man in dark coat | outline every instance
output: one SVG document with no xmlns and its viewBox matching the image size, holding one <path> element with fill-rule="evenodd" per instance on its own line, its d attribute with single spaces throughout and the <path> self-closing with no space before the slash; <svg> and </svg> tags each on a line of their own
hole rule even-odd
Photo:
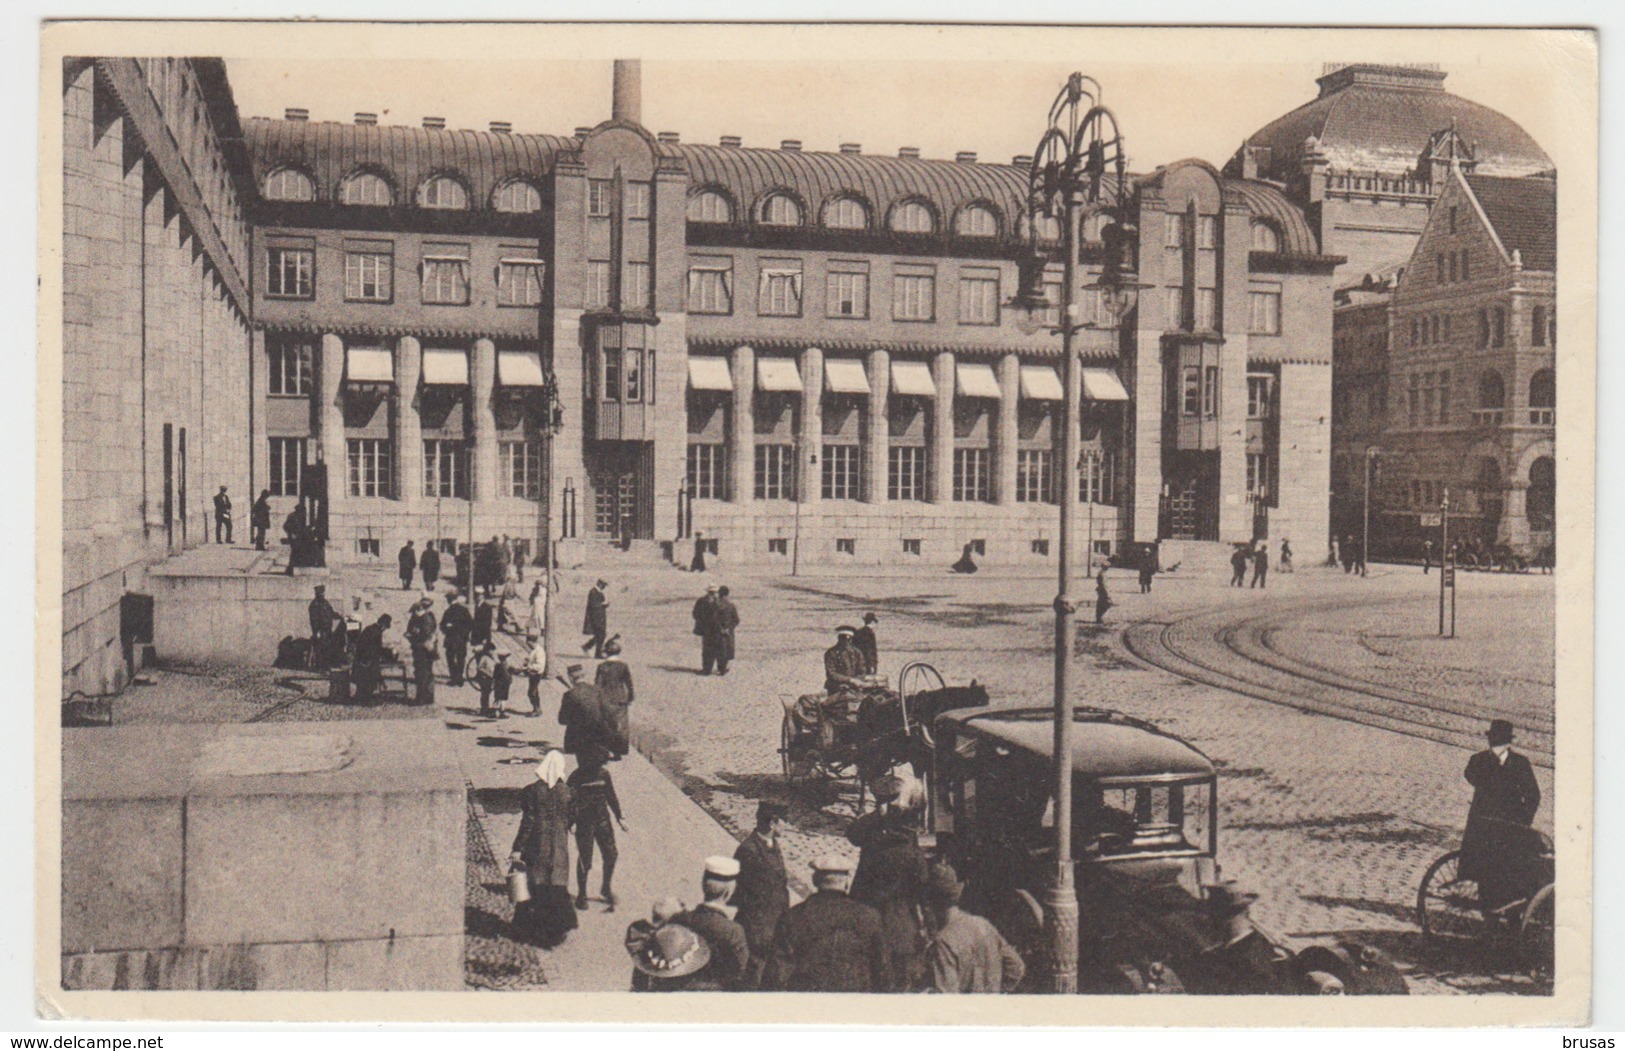
<svg viewBox="0 0 1625 1051">
<path fill-rule="evenodd" d="M 702 532 L 696 532 L 694 540 L 694 547 L 690 565 L 690 572 L 705 572 L 707 567 L 705 559 L 706 545 Z"/>
<path fill-rule="evenodd" d="M 739 614 L 730 596 L 730 589 L 726 584 L 718 589 L 713 627 L 716 639 L 714 646 L 718 674 L 727 675 L 729 663 L 734 659 L 736 631 L 739 624 Z"/>
<path fill-rule="evenodd" d="M 1475 788 L 1461 845 L 1460 876 L 1477 880 L 1486 910 L 1491 910 L 1520 896 L 1520 868 L 1538 847 L 1538 837 L 1530 829 L 1542 797 L 1528 757 L 1511 750 L 1514 729 L 1508 720 L 1494 719 L 1487 733 L 1488 748 L 1471 756 L 1463 776 Z"/>
<path fill-rule="evenodd" d="M 588 593 L 582 631 L 588 638 L 582 652 L 590 652 L 595 659 L 604 659 L 604 645 L 608 634 L 607 627 L 607 610 L 609 605 L 606 594 L 607 582 L 600 578 Z"/>
<path fill-rule="evenodd" d="M 923 940 L 916 911 L 929 873 L 928 858 L 919 845 L 917 833 L 913 826 L 914 814 L 897 805 L 902 782 L 890 774 L 878 780 L 873 787 L 878 809 L 854 820 L 847 829 L 847 838 L 862 851 L 851 887 L 851 897 L 874 908 L 880 913 L 889 959 L 889 971 L 900 992 L 918 986 Z"/>
<path fill-rule="evenodd" d="M 1269 565 L 1268 547 L 1267 543 L 1260 543 L 1257 547 L 1253 556 L 1253 575 L 1250 587 L 1267 588 L 1267 577 Z"/>
<path fill-rule="evenodd" d="M 419 559 L 419 565 L 425 590 L 432 590 L 440 574 L 440 553 L 432 541 L 427 541 Z"/>
<path fill-rule="evenodd" d="M 789 809 L 782 802 L 763 799 L 758 804 L 755 831 L 740 844 L 734 855 L 740 866 L 736 890 L 733 900 L 737 910 L 735 918 L 746 934 L 750 953 L 750 962 L 746 988 L 755 988 L 759 985 L 778 922 L 790 906 L 787 877 L 779 839 Z"/>
<path fill-rule="evenodd" d="M 414 543 L 410 538 L 398 552 L 398 572 L 403 590 L 410 589 L 412 580 L 417 567 L 417 553 L 414 548 Z"/>
<path fill-rule="evenodd" d="M 459 594 L 453 593 L 448 599 L 448 607 L 441 621 L 440 629 L 444 637 L 449 684 L 455 686 L 463 684 L 469 642 L 473 627 L 473 617 Z"/>
<path fill-rule="evenodd" d="M 1238 544 L 1234 549 L 1231 557 L 1232 575 L 1230 586 L 1239 587 L 1244 586 L 1248 560 L 1248 555 L 1246 547 Z"/>
<path fill-rule="evenodd" d="M 309 624 L 311 631 L 310 656 L 312 667 L 322 667 L 325 663 L 337 614 L 325 595 L 325 585 L 315 585 L 314 596 L 307 608 Z"/>
<path fill-rule="evenodd" d="M 571 684 L 561 699 L 557 721 L 565 727 L 563 751 L 571 755 L 579 755 L 589 748 L 609 750 L 602 745 L 604 709 L 602 691 L 594 684 L 586 681 L 583 665 L 571 665 L 567 671 Z"/>
<path fill-rule="evenodd" d="M 701 638 L 702 646 L 701 660 L 702 666 L 701 674 L 710 676 L 717 662 L 715 650 L 716 637 L 715 616 L 717 604 L 717 585 L 710 585 L 692 607 L 693 634 Z"/>
<path fill-rule="evenodd" d="M 381 678 L 381 666 L 385 653 L 383 636 L 392 624 L 392 617 L 387 613 L 382 615 L 372 624 L 362 629 L 356 637 L 352 674 L 356 702 L 370 702 L 375 695 Z"/>
<path fill-rule="evenodd" d="M 233 543 L 232 536 L 233 523 L 232 516 L 232 504 L 227 492 L 227 486 L 222 485 L 213 499 L 215 530 L 215 543 L 222 543 L 221 534 L 223 529 L 225 537 L 224 543 L 229 544 Z"/>
<path fill-rule="evenodd" d="M 437 657 L 437 622 L 432 610 L 432 598 L 425 596 L 413 606 L 405 632 L 405 636 L 411 648 L 415 692 L 414 699 L 417 704 L 431 704 L 434 700 L 434 664 Z"/>
<path fill-rule="evenodd" d="M 740 865 L 734 858 L 720 856 L 706 858 L 702 887 L 702 903 L 675 918 L 674 922 L 684 925 L 705 939 L 710 949 L 709 963 L 694 977 L 698 980 L 687 988 L 727 991 L 739 991 L 748 987 L 744 983 L 749 970 L 750 950 L 746 933 L 736 919 L 737 911 L 729 902 L 735 891 Z"/>
<path fill-rule="evenodd" d="M 863 657 L 864 673 L 871 676 L 876 674 L 878 669 L 878 641 L 874 625 L 878 622 L 878 616 L 872 612 L 865 612 L 862 619 L 863 623 L 854 634 L 853 642 Z"/>
<path fill-rule="evenodd" d="M 892 989 L 887 948 L 879 914 L 871 907 L 852 899 L 847 892 L 853 867 L 846 859 L 832 855 L 819 858 L 813 864 L 814 894 L 785 913 L 777 926 L 772 951 L 763 975 L 762 989 L 773 991 L 812 992 L 883 992 Z"/>
<path fill-rule="evenodd" d="M 841 625 L 836 629 L 837 639 L 836 644 L 825 651 L 824 662 L 826 674 L 825 691 L 830 694 L 861 689 L 865 684 L 863 657 L 853 641 L 856 629 L 848 625 Z"/>
<path fill-rule="evenodd" d="M 476 647 L 491 642 L 496 607 L 491 603 L 489 593 L 481 590 L 478 595 L 478 602 L 473 614 L 473 625 L 470 640 Z"/>
<path fill-rule="evenodd" d="M 266 550 L 268 531 L 271 524 L 270 493 L 269 489 L 262 489 L 261 494 L 251 507 L 251 538 L 256 550 Z"/>
</svg>

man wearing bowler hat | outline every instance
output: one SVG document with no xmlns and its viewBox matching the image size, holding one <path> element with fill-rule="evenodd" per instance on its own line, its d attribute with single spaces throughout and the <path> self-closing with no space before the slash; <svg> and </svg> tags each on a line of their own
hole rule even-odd
<svg viewBox="0 0 1625 1051">
<path fill-rule="evenodd" d="M 813 862 L 814 894 L 785 913 L 777 926 L 772 952 L 763 976 L 763 990 L 802 992 L 885 992 L 893 989 L 879 912 L 848 896 L 853 864 L 839 855 L 824 855 Z"/>
<path fill-rule="evenodd" d="M 702 937 L 710 948 L 709 964 L 695 975 L 695 982 L 689 988 L 728 991 L 739 991 L 748 970 L 750 954 L 746 933 L 736 919 L 736 910 L 729 902 L 735 891 L 741 866 L 735 858 L 723 856 L 713 856 L 706 859 L 702 882 L 703 903 L 677 917 L 674 921 L 687 927 Z"/>
<path fill-rule="evenodd" d="M 786 871 L 779 838 L 789 811 L 787 805 L 777 800 L 763 799 L 758 804 L 755 829 L 737 848 L 734 856 L 741 868 L 733 901 L 737 909 L 735 919 L 745 931 L 750 951 L 747 986 L 753 988 L 759 984 L 778 922 L 790 906 Z"/>
<path fill-rule="evenodd" d="M 1481 901 L 1487 915 L 1518 896 L 1520 863 L 1538 850 L 1538 838 L 1529 830 L 1542 797 L 1528 757 L 1511 750 L 1514 733 L 1511 722 L 1495 718 L 1486 733 L 1488 748 L 1471 756 L 1463 775 L 1474 789 L 1461 846 L 1460 876 L 1478 881 Z"/>
<path fill-rule="evenodd" d="M 864 612 L 862 626 L 855 631 L 853 639 L 854 644 L 862 655 L 865 674 L 872 676 L 876 674 L 878 669 L 878 642 L 874 626 L 879 620 L 874 612 Z"/>
</svg>

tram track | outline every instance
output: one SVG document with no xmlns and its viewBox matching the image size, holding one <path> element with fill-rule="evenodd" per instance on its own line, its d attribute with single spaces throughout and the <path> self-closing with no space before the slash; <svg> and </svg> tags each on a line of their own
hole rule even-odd
<svg viewBox="0 0 1625 1051">
<path fill-rule="evenodd" d="M 1187 679 L 1304 712 L 1325 715 L 1469 750 L 1481 748 L 1484 723 L 1491 718 L 1508 718 L 1519 731 L 1520 746 L 1536 765 L 1551 769 L 1554 744 L 1553 720 L 1514 712 L 1488 702 L 1474 703 L 1417 689 L 1406 690 L 1349 676 L 1342 672 L 1282 651 L 1275 638 L 1289 617 L 1318 608 L 1320 604 L 1302 604 L 1235 621 L 1233 610 L 1203 610 L 1168 621 L 1132 623 L 1123 633 L 1124 646 L 1139 660 Z M 1348 604 L 1342 608 L 1378 606 L 1394 600 L 1376 599 Z"/>
</svg>

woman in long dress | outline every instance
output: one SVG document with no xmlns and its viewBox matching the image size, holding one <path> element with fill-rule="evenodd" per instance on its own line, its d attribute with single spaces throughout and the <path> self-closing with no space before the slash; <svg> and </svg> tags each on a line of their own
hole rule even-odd
<svg viewBox="0 0 1625 1051">
<path fill-rule="evenodd" d="M 516 906 L 514 923 L 521 936 L 546 949 L 558 945 L 577 925 L 576 911 L 569 890 L 569 832 L 573 794 L 565 779 L 566 765 L 564 753 L 550 749 L 536 766 L 536 779 L 521 792 L 522 821 L 512 847 L 511 860 L 524 863 L 531 899 Z"/>
</svg>

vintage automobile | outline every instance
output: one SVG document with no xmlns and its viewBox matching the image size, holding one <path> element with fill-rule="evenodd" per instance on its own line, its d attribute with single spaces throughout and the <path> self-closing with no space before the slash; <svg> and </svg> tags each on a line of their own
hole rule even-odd
<svg viewBox="0 0 1625 1051">
<path fill-rule="evenodd" d="M 1074 711 L 1072 848 L 1079 901 L 1079 989 L 1089 993 L 1298 994 L 1405 994 L 1408 988 L 1392 961 L 1376 948 L 1332 940 L 1295 946 L 1258 928 L 1247 913 L 1252 896 L 1225 880 L 1218 859 L 1219 823 L 1216 767 L 1198 748 L 1150 723 L 1110 711 L 1080 707 Z M 948 711 L 935 719 L 935 759 L 930 781 L 930 819 L 938 853 L 952 863 L 966 884 L 965 905 L 991 919 L 1028 962 L 1027 990 L 1048 989 L 1051 975 L 1040 903 L 1053 876 L 1055 841 L 1052 798 L 1053 712 L 1045 707 Z"/>
</svg>

